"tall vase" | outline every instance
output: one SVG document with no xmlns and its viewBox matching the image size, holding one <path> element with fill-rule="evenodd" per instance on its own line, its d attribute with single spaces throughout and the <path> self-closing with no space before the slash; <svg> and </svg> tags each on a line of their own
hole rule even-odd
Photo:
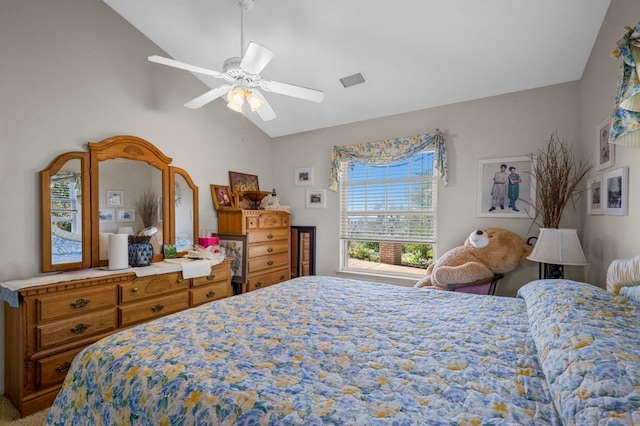
<svg viewBox="0 0 640 426">
<path fill-rule="evenodd" d="M 153 248 L 149 241 L 150 237 L 140 236 L 129 236 L 129 245 L 128 247 L 129 263 L 132 267 L 149 266 L 153 257 Z"/>
</svg>

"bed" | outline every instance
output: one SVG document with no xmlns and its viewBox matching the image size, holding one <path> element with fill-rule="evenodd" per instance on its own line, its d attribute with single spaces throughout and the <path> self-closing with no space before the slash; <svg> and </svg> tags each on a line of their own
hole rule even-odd
<svg viewBox="0 0 640 426">
<path fill-rule="evenodd" d="M 88 347 L 75 358 L 61 390 L 47 418 L 47 424 L 134 424 L 139 425 L 194 424 L 356 424 L 439 425 L 462 424 L 527 424 L 534 425 L 640 424 L 640 303 L 584 283 L 565 280 L 538 280 L 521 287 L 517 298 L 498 297 L 418 289 L 330 277 L 300 277 L 281 284 L 191 309 L 115 334 Z"/>
</svg>

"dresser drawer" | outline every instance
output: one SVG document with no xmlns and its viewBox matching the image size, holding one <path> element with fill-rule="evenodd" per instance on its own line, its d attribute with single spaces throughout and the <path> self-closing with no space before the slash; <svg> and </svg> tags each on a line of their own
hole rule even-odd
<svg viewBox="0 0 640 426">
<path fill-rule="evenodd" d="M 262 229 L 283 228 L 289 226 L 289 215 L 285 214 L 271 213 L 263 213 L 257 216 L 247 217 L 246 220 L 246 227 L 248 230 L 253 229 Z"/>
<path fill-rule="evenodd" d="M 180 272 L 136 278 L 133 281 L 119 285 L 120 299 L 121 303 L 125 303 L 172 292 L 181 289 L 186 289 L 189 285 L 189 280 L 183 279 Z"/>
<path fill-rule="evenodd" d="M 289 265 L 289 257 L 288 253 L 282 253 L 276 255 L 260 257 L 254 259 L 250 258 L 248 264 L 248 272 L 250 273 L 267 269 L 273 269 L 285 267 Z"/>
<path fill-rule="evenodd" d="M 288 253 L 289 247 L 289 242 L 286 240 L 277 240 L 272 242 L 250 245 L 248 251 L 248 255 L 249 259 L 257 257 L 281 253 Z"/>
<path fill-rule="evenodd" d="M 73 317 L 68 319 L 56 321 L 51 323 L 38 325 L 36 328 L 36 351 L 63 343 L 81 339 L 86 337 L 113 330 L 117 327 L 116 309 L 112 308 Z"/>
<path fill-rule="evenodd" d="M 252 276 L 247 280 L 247 291 L 251 291 L 255 290 L 279 283 L 285 281 L 289 279 L 290 271 L 287 269 L 281 269 L 281 270 L 264 274 Z"/>
<path fill-rule="evenodd" d="M 70 367 L 71 363 L 75 357 L 85 347 L 82 347 L 49 357 L 41 359 L 36 362 L 36 388 L 45 388 L 57 385 L 62 383 Z"/>
<path fill-rule="evenodd" d="M 88 287 L 84 289 L 63 292 L 62 294 L 57 294 L 40 296 L 36 299 L 37 313 L 37 322 L 48 321 L 99 309 L 114 307 L 117 303 L 117 294 L 114 286 L 102 286 L 100 287 Z"/>
<path fill-rule="evenodd" d="M 290 237 L 288 228 L 284 229 L 262 230 L 253 230 L 247 232 L 249 244 L 265 242 L 269 242 L 279 240 L 284 240 L 288 241 Z"/>
<path fill-rule="evenodd" d="M 125 306 L 119 308 L 120 326 L 126 326 L 160 317 L 165 315 L 183 310 L 189 308 L 189 291 L 180 292 L 180 293 L 151 300 L 137 303 Z"/>
<path fill-rule="evenodd" d="M 226 283 L 229 277 L 229 267 L 225 264 L 221 264 L 213 267 L 210 275 L 203 277 L 192 278 L 192 287 L 196 287 L 208 285 L 219 282 L 224 282 Z"/>
<path fill-rule="evenodd" d="M 190 292 L 191 306 L 199 305 L 208 302 L 228 297 L 232 295 L 232 289 L 229 282 L 225 281 L 209 285 L 210 286 L 194 288 Z"/>
</svg>

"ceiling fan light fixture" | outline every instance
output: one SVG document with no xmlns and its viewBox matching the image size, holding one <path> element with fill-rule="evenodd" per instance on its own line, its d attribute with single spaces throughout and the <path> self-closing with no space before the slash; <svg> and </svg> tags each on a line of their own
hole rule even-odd
<svg viewBox="0 0 640 426">
<path fill-rule="evenodd" d="M 237 87 L 227 93 L 227 99 L 230 104 L 233 104 L 241 107 L 244 102 L 245 93 L 245 89 L 241 87 Z"/>
<path fill-rule="evenodd" d="M 232 110 L 236 112 L 241 113 L 243 112 L 243 103 L 239 104 L 240 105 L 236 104 L 229 102 L 228 104 L 227 102 L 227 107 Z"/>
<path fill-rule="evenodd" d="M 258 96 L 253 92 L 247 90 L 245 94 L 246 99 L 248 103 L 251 108 L 251 110 L 255 112 L 257 110 L 263 105 L 264 101 Z"/>
</svg>

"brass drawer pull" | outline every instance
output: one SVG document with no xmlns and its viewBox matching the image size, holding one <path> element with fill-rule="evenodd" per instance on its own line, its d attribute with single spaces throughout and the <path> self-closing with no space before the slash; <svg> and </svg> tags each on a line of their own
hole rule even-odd
<svg viewBox="0 0 640 426">
<path fill-rule="evenodd" d="M 182 279 L 178 279 L 177 282 L 177 284 L 180 284 L 184 281 Z"/>
<path fill-rule="evenodd" d="M 269 239 L 273 239 L 274 235 L 270 233 L 270 234 L 267 235 L 268 240 Z"/>
<path fill-rule="evenodd" d="M 207 298 L 211 298 L 214 297 L 215 293 L 214 291 L 209 291 L 206 295 Z"/>
<path fill-rule="evenodd" d="M 215 274 L 211 274 L 207 276 L 207 280 L 211 281 L 212 280 L 214 279 L 216 275 Z"/>
<path fill-rule="evenodd" d="M 81 324 L 78 324 L 74 327 L 70 329 L 70 332 L 74 334 L 80 334 L 84 332 L 89 328 L 89 324 L 83 323 L 79 323 Z"/>
<path fill-rule="evenodd" d="M 138 292 L 138 288 L 137 287 L 133 287 L 131 291 L 134 293 Z"/>
<path fill-rule="evenodd" d="M 273 248 L 272 247 L 268 247 L 267 250 L 268 253 L 272 253 L 273 252 Z"/>
<path fill-rule="evenodd" d="M 74 309 L 78 309 L 86 307 L 90 302 L 90 300 L 89 299 L 85 299 L 81 298 L 77 300 L 71 303 L 70 302 L 70 306 L 74 308 Z"/>
<path fill-rule="evenodd" d="M 273 265 L 274 261 L 273 263 L 273 260 L 270 260 L 266 263 L 270 266 Z"/>
<path fill-rule="evenodd" d="M 161 312 L 163 310 L 164 306 L 163 304 L 157 304 L 150 309 L 155 313 Z"/>
<path fill-rule="evenodd" d="M 285 278 L 284 274 L 283 276 L 282 274 L 279 278 L 280 280 L 284 280 Z"/>
<path fill-rule="evenodd" d="M 260 288 L 262 286 L 262 282 L 258 282 L 254 285 L 258 288 Z"/>
<path fill-rule="evenodd" d="M 56 371 L 59 373 L 64 373 L 68 371 L 71 365 L 71 363 L 69 362 L 64 362 L 64 363 L 56 367 Z"/>
</svg>

